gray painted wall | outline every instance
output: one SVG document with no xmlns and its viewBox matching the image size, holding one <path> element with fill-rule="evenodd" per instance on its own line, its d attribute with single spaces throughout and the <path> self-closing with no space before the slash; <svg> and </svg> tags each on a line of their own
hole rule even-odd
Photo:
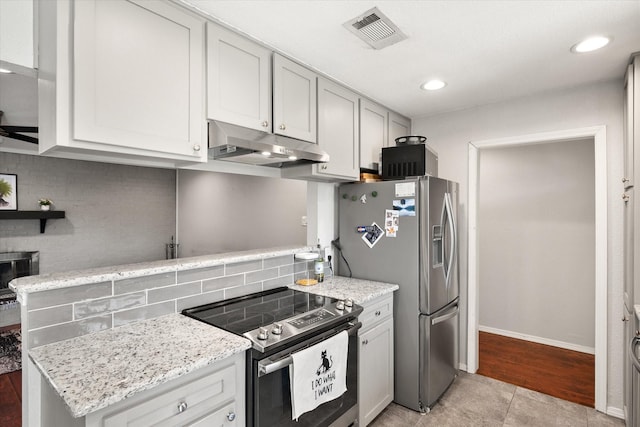
<svg viewBox="0 0 640 427">
<path fill-rule="evenodd" d="M 595 319 L 595 241 L 594 146 L 593 139 L 480 150 L 478 223 L 479 237 L 479 322 L 480 326 L 576 345 L 593 349 L 595 345 L 594 323 Z"/>
<path fill-rule="evenodd" d="M 178 232 L 181 257 L 289 245 L 306 245 L 306 228 L 301 225 L 301 217 L 306 215 L 306 195 L 307 183 L 302 181 L 185 170 L 179 170 L 178 175 Z"/>
<path fill-rule="evenodd" d="M 45 234 L 40 234 L 38 220 L 0 220 L 0 251 L 40 251 L 40 272 L 45 273 L 156 260 L 165 258 L 165 244 L 175 232 L 175 171 L 168 170 L 43 157 L 0 152 L 0 173 L 18 174 L 18 206 L 20 210 L 38 210 L 37 199 L 44 197 L 52 199 L 56 209 L 66 211 L 66 219 L 48 220 Z"/>
<path fill-rule="evenodd" d="M 460 242 L 461 329 L 460 340 L 461 362 L 466 364 L 467 320 L 467 263 L 468 244 L 467 240 L 468 190 L 468 142 L 601 125 L 606 125 L 607 154 L 608 230 L 607 250 L 608 254 L 608 331 L 608 406 L 622 410 L 623 339 L 621 323 L 622 313 L 622 218 L 623 203 L 621 198 L 622 156 L 623 151 L 622 134 L 623 82 L 616 80 L 577 87 L 563 91 L 557 91 L 435 116 L 413 119 L 413 133 L 427 137 L 430 145 L 439 155 L 439 176 L 460 182 L 459 230 Z"/>
</svg>

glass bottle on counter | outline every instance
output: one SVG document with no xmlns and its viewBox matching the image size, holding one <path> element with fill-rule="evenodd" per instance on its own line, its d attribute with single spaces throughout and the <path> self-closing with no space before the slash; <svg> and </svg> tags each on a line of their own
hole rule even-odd
<svg viewBox="0 0 640 427">
<path fill-rule="evenodd" d="M 315 261 L 314 266 L 315 279 L 319 282 L 323 282 L 324 280 L 324 259 L 323 259 L 320 245 L 318 242 L 317 248 L 317 252 L 318 256 Z"/>
</svg>

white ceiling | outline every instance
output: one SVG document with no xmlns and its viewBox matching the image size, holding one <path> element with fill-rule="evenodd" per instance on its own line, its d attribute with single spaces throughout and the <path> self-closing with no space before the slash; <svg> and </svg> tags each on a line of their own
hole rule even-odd
<svg viewBox="0 0 640 427">
<path fill-rule="evenodd" d="M 227 24 L 328 75 L 400 113 L 417 118 L 523 96 L 610 79 L 622 79 L 630 53 L 640 51 L 640 0 L 576 1 L 563 0 L 529 1 L 520 0 L 348 1 L 324 0 L 183 0 Z M 383 50 L 374 50 L 345 29 L 342 24 L 375 6 L 388 16 L 409 38 Z M 613 37 L 613 42 L 602 50 L 583 54 L 570 53 L 571 46 L 588 36 L 597 34 Z M 419 89 L 420 84 L 433 78 L 443 79 L 449 85 L 440 91 L 426 92 Z"/>
</svg>

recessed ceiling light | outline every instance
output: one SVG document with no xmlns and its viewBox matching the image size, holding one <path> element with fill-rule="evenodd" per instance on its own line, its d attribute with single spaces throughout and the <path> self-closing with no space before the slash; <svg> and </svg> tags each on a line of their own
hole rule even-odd
<svg viewBox="0 0 640 427">
<path fill-rule="evenodd" d="M 0 73 L 7 74 L 11 74 L 14 73 L 10 70 L 2 68 L 0 68 Z"/>
<path fill-rule="evenodd" d="M 446 85 L 446 83 L 440 80 L 435 79 L 437 80 L 431 80 L 421 85 L 421 89 L 430 91 L 437 90 L 444 88 Z"/>
<path fill-rule="evenodd" d="M 601 36 L 595 36 L 586 39 L 576 44 L 571 48 L 571 52 L 578 53 L 582 53 L 594 51 L 603 47 L 610 43 L 611 39 L 607 37 Z"/>
</svg>

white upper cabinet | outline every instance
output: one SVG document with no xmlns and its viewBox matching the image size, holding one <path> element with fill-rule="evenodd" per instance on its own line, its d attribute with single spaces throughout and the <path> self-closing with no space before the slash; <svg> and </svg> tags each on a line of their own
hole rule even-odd
<svg viewBox="0 0 640 427">
<path fill-rule="evenodd" d="M 407 136 L 411 135 L 411 120 L 405 117 L 390 111 L 388 114 L 388 127 L 389 135 L 387 143 L 387 146 L 396 146 L 395 139 L 402 136 Z"/>
<path fill-rule="evenodd" d="M 624 105 L 624 127 L 623 131 L 624 135 L 624 170 L 623 183 L 625 189 L 634 186 L 634 163 L 636 157 L 640 158 L 640 152 L 637 152 L 638 148 L 634 143 L 640 141 L 640 54 L 632 58 L 627 70 L 625 78 L 624 95 L 625 100 Z"/>
<path fill-rule="evenodd" d="M 366 99 L 360 99 L 360 167 L 377 171 L 380 160 L 381 151 L 382 147 L 388 146 L 388 110 L 381 106 Z"/>
<path fill-rule="evenodd" d="M 316 100 L 317 76 L 314 72 L 276 53 L 274 57 L 273 96 L 273 132 L 282 135 L 310 142 L 317 143 L 317 130 L 316 121 L 317 107 Z"/>
<path fill-rule="evenodd" d="M 315 165 L 319 169 L 319 173 L 352 180 L 359 180 L 359 141 L 358 136 L 359 130 L 358 95 L 324 78 L 318 78 L 318 145 L 330 155 L 330 161 L 325 164 Z"/>
<path fill-rule="evenodd" d="M 318 77 L 318 145 L 321 149 L 329 154 L 330 159 L 329 163 L 311 164 L 282 169 L 283 178 L 301 178 L 318 181 L 357 181 L 359 177 L 359 115 L 358 110 L 359 96 L 353 92 L 327 79 Z"/>
<path fill-rule="evenodd" d="M 0 0 L 0 60 L 12 64 L 31 69 L 35 66 L 34 59 L 35 61 L 34 53 L 35 49 L 34 40 L 34 0 L 16 0 L 12 1 Z"/>
<path fill-rule="evenodd" d="M 206 162 L 206 125 L 204 109 L 204 21 L 171 3 L 147 0 L 83 0 L 74 2 L 41 2 L 41 26 L 40 119 L 40 152 L 71 151 L 92 154 L 105 153 L 106 158 L 169 159 L 180 162 Z"/>
<path fill-rule="evenodd" d="M 207 118 L 217 120 L 271 133 L 271 51 L 225 28 L 210 22 L 207 25 L 207 95 L 208 105 Z"/>
</svg>

